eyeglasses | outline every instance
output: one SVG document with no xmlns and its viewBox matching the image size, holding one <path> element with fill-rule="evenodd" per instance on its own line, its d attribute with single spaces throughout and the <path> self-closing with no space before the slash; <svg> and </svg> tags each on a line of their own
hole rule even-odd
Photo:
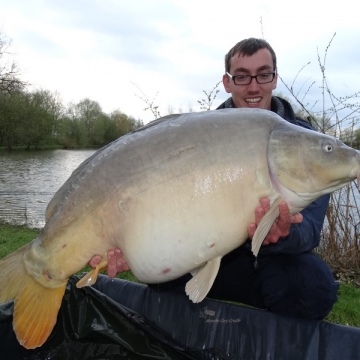
<svg viewBox="0 0 360 360">
<path fill-rule="evenodd" d="M 275 76 L 276 72 L 277 71 L 272 71 L 274 72 L 264 73 L 258 74 L 253 76 L 249 75 L 231 75 L 230 73 L 226 72 L 227 75 L 233 80 L 235 85 L 249 85 L 255 77 L 257 83 L 259 84 L 263 84 L 272 82 Z"/>
</svg>

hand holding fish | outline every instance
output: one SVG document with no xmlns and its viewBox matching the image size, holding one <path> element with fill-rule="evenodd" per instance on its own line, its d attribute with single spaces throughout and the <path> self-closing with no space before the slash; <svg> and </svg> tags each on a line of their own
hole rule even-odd
<svg viewBox="0 0 360 360">
<path fill-rule="evenodd" d="M 281 237 L 288 236 L 291 224 L 297 224 L 303 222 L 303 217 L 299 212 L 291 216 L 289 210 L 288 204 L 284 201 L 279 204 L 279 216 L 270 229 L 268 234 L 263 241 L 262 245 L 266 245 L 278 242 L 279 238 Z M 255 216 L 256 222 L 248 224 L 248 232 L 249 238 L 252 238 L 254 235 L 258 225 L 264 216 L 270 209 L 270 202 L 268 198 L 262 198 L 260 201 L 260 206 L 256 208 L 255 212 Z"/>
<path fill-rule="evenodd" d="M 118 249 L 108 251 L 108 263 L 107 270 L 108 276 L 112 278 L 116 276 L 118 272 L 119 273 L 129 270 L 129 266 L 128 266 L 122 253 L 120 249 L 116 248 Z M 90 260 L 89 265 L 94 268 L 101 262 L 102 258 L 100 255 L 96 255 Z"/>
</svg>

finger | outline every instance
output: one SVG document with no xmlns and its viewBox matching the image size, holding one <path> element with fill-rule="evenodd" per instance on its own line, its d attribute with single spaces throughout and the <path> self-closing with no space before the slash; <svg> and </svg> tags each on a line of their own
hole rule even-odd
<svg viewBox="0 0 360 360">
<path fill-rule="evenodd" d="M 257 207 L 255 210 L 255 222 L 257 226 L 261 221 L 265 214 L 265 212 L 264 208 L 260 207 Z"/>
<path fill-rule="evenodd" d="M 280 237 L 277 233 L 273 233 L 271 234 L 269 233 L 265 238 L 262 244 L 263 245 L 267 245 L 275 243 L 277 243 Z"/>
<path fill-rule="evenodd" d="M 130 269 L 128 265 L 125 260 L 123 261 L 122 262 L 122 267 L 121 272 L 130 270 Z"/>
<path fill-rule="evenodd" d="M 274 243 L 276 243 L 278 241 L 279 237 L 274 234 L 270 234 L 270 232 L 265 238 L 263 241 L 262 245 L 268 245 Z"/>
<path fill-rule="evenodd" d="M 256 229 L 257 228 L 255 223 L 250 223 L 248 226 L 248 237 L 251 238 L 254 236 Z"/>
<path fill-rule="evenodd" d="M 279 236 L 277 237 L 283 237 L 289 235 L 291 223 L 290 221 L 288 222 L 280 222 L 280 220 L 277 224 L 277 230 L 276 234 L 275 232 L 273 233 Z"/>
<path fill-rule="evenodd" d="M 292 215 L 291 218 L 291 223 L 297 224 L 302 222 L 303 220 L 303 215 L 299 213 Z"/>
<path fill-rule="evenodd" d="M 279 219 L 283 219 L 287 220 L 287 218 L 290 218 L 290 211 L 287 203 L 285 202 L 280 202 L 279 207 Z"/>
<path fill-rule="evenodd" d="M 279 222 L 277 220 L 271 227 L 267 236 L 269 243 L 274 243 L 278 241 L 279 237 L 283 236 L 282 235 L 282 230 L 279 226 Z"/>
<path fill-rule="evenodd" d="M 95 255 L 89 262 L 89 265 L 93 268 L 94 268 L 99 264 L 102 259 L 103 258 L 99 255 Z"/>
<path fill-rule="evenodd" d="M 302 214 L 298 213 L 291 215 L 290 214 L 289 208 L 286 202 L 281 202 L 279 205 L 279 219 L 280 219 L 284 222 L 288 221 L 287 220 L 287 216 L 290 216 L 290 222 L 293 223 L 300 223 L 303 221 L 303 217 Z"/>
<path fill-rule="evenodd" d="M 291 223 L 291 218 L 289 208 L 287 204 L 288 203 L 282 202 L 279 205 L 279 217 L 276 223 L 277 226 L 279 231 L 278 232 L 279 236 L 284 236 L 288 235 L 290 229 Z"/>
<path fill-rule="evenodd" d="M 129 268 L 127 264 L 123 254 L 120 249 L 115 249 L 116 259 L 117 272 L 121 272 L 129 270 Z"/>
<path fill-rule="evenodd" d="M 261 198 L 260 201 L 260 205 L 264 210 L 266 214 L 267 210 L 268 212 L 270 208 L 270 200 L 267 198 Z"/>
<path fill-rule="evenodd" d="M 280 229 L 277 221 L 271 227 L 268 233 L 263 242 L 263 245 L 266 245 L 278 242 L 278 241 L 281 236 L 286 236 L 282 234 L 286 233 Z"/>
<path fill-rule="evenodd" d="M 112 278 L 116 276 L 117 272 L 117 266 L 116 255 L 114 251 L 112 250 L 111 249 L 108 253 L 108 265 L 107 270 L 108 276 Z"/>
<path fill-rule="evenodd" d="M 116 266 L 117 272 L 122 272 L 122 261 L 121 256 L 122 258 L 122 254 L 120 250 L 121 249 L 115 249 L 116 262 Z"/>
</svg>

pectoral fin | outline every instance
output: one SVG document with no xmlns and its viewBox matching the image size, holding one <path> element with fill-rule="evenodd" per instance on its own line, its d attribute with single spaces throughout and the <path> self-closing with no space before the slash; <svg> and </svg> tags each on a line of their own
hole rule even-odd
<svg viewBox="0 0 360 360">
<path fill-rule="evenodd" d="M 76 288 L 80 288 L 93 285 L 96 282 L 99 272 L 106 268 L 108 264 L 108 260 L 102 260 L 95 268 L 86 274 L 76 283 Z"/>
<path fill-rule="evenodd" d="M 252 240 L 252 251 L 255 256 L 257 256 L 262 243 L 269 231 L 271 227 L 279 215 L 279 210 L 278 206 L 281 201 L 283 201 L 282 197 L 278 197 L 273 203 L 268 211 L 262 219 L 259 224 L 256 230 Z"/>
<path fill-rule="evenodd" d="M 206 264 L 192 272 L 193 278 L 187 282 L 185 289 L 186 293 L 193 302 L 196 303 L 201 302 L 205 298 L 212 286 L 219 269 L 221 260 L 221 257 L 219 256 L 207 262 Z"/>
</svg>

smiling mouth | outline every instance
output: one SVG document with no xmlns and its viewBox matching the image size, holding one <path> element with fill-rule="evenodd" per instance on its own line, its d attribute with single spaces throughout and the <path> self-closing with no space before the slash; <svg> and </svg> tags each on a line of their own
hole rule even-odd
<svg viewBox="0 0 360 360">
<path fill-rule="evenodd" d="M 261 97 L 257 97 L 255 98 L 248 98 L 244 99 L 247 103 L 252 104 L 254 104 L 260 102 L 262 98 Z"/>
</svg>

